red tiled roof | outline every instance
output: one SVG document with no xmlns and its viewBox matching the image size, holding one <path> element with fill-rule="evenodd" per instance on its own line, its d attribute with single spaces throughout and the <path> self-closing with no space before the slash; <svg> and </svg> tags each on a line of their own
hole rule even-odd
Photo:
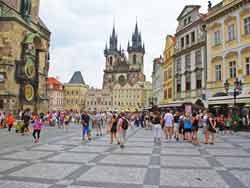
<svg viewBox="0 0 250 188">
<path fill-rule="evenodd" d="M 53 88 L 53 89 L 60 90 L 62 90 L 63 86 L 63 85 L 60 81 L 53 77 L 48 77 L 47 82 L 47 83 L 50 89 L 51 84 Z"/>
</svg>

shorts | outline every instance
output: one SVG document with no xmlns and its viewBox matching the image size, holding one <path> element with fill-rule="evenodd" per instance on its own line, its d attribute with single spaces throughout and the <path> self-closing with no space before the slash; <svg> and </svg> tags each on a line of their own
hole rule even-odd
<svg viewBox="0 0 250 188">
<path fill-rule="evenodd" d="M 179 128 L 179 127 L 178 123 L 174 123 L 174 132 L 178 132 Z"/>
<path fill-rule="evenodd" d="M 84 128 L 83 126 L 83 135 L 85 135 L 89 133 L 89 126 L 85 126 Z"/>
<path fill-rule="evenodd" d="M 192 129 L 190 128 L 185 128 L 184 130 L 185 134 L 187 131 L 188 133 L 192 132 Z"/>
</svg>

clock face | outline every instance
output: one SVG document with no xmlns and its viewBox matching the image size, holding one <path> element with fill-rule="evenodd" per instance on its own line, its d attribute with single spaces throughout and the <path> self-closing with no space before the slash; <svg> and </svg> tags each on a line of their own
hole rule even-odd
<svg viewBox="0 0 250 188">
<path fill-rule="evenodd" d="M 25 66 L 25 75 L 30 79 L 34 78 L 35 74 L 35 66 L 32 60 L 30 59 L 28 59 Z"/>
<path fill-rule="evenodd" d="M 34 96 L 34 89 L 32 85 L 28 84 L 29 85 L 25 85 L 24 89 L 24 93 L 25 99 L 29 102 L 33 100 Z"/>
</svg>

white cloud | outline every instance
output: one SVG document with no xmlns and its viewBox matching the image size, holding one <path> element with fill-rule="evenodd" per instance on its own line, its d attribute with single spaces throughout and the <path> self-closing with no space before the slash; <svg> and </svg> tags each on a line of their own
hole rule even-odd
<svg viewBox="0 0 250 188">
<path fill-rule="evenodd" d="M 150 79 L 152 68 L 152 59 L 162 54 L 166 35 L 175 33 L 177 23 L 176 19 L 186 4 L 199 4 L 203 6 L 202 10 L 205 12 L 207 8 L 207 1 L 201 0 L 177 0 L 173 1 L 167 0 L 76 0 L 72 1 L 66 0 L 41 0 L 40 14 L 52 33 L 51 50 L 51 60 L 50 75 L 57 76 L 64 82 L 68 81 L 72 75 L 74 71 L 81 70 L 87 83 L 92 86 L 101 87 L 102 81 L 103 71 L 105 60 L 103 53 L 105 44 L 112 30 L 113 21 L 115 18 L 115 23 L 118 34 L 118 39 L 124 49 L 126 49 L 128 40 L 131 40 L 131 36 L 134 29 L 136 18 L 138 18 L 139 28 L 142 33 L 142 37 L 145 42 L 146 47 L 145 64 L 145 72 L 148 80 Z M 220 0 L 214 0 L 213 3 L 218 3 Z"/>
</svg>

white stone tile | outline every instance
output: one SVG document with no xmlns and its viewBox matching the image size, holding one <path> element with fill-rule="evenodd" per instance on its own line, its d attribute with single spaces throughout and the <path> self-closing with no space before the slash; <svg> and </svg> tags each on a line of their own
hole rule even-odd
<svg viewBox="0 0 250 188">
<path fill-rule="evenodd" d="M 7 155 L 2 156 L 5 158 L 12 159 L 18 159 L 23 160 L 21 159 L 28 160 L 36 160 L 47 156 L 51 154 L 52 154 L 52 152 L 38 151 L 19 151 L 21 152 L 17 152 Z"/>
<path fill-rule="evenodd" d="M 169 155 L 182 155 L 180 156 L 187 155 L 200 155 L 200 151 L 199 153 L 198 149 L 186 148 L 162 148 L 161 153 L 162 154 L 167 155 L 171 154 Z"/>
<path fill-rule="evenodd" d="M 233 156 L 250 156 L 250 153 L 248 153 L 245 151 L 241 149 L 231 149 L 228 148 L 224 149 L 206 149 L 208 153 L 209 153 L 214 156 L 230 156 L 228 157 Z"/>
<path fill-rule="evenodd" d="M 79 153 L 67 152 L 69 153 L 64 153 L 60 154 L 48 159 L 49 161 L 66 162 L 73 162 L 84 163 L 88 162 L 98 156 L 97 154 L 83 153 Z"/>
<path fill-rule="evenodd" d="M 250 170 L 250 158 L 234 157 L 216 157 L 216 160 L 221 163 L 221 164 L 227 168 L 249 168 Z"/>
<path fill-rule="evenodd" d="M 66 187 L 69 188 L 105 188 L 103 187 L 96 187 L 84 186 L 80 186 L 73 185 Z"/>
<path fill-rule="evenodd" d="M 207 160 L 204 159 L 200 157 L 181 156 L 180 156 L 161 156 L 161 164 L 162 166 L 173 167 L 211 167 Z"/>
<path fill-rule="evenodd" d="M 243 184 L 247 187 L 250 187 L 250 170 L 248 171 L 246 171 L 234 170 L 230 172 Z"/>
<path fill-rule="evenodd" d="M 2 172 L 10 169 L 21 165 L 24 164 L 25 164 L 25 162 L 17 161 L 4 160 L 0 160 L 0 172 Z"/>
<path fill-rule="evenodd" d="M 144 156 L 128 155 L 110 155 L 101 160 L 100 163 L 112 164 L 129 165 L 148 165 L 150 161 L 150 156 Z"/>
<path fill-rule="evenodd" d="M 38 178 L 43 178 L 50 179 L 59 180 L 67 176 L 74 171 L 80 167 L 79 165 L 67 164 L 61 164 L 45 163 L 41 163 L 39 164 L 35 164 L 33 165 L 18 171 L 11 174 L 11 176 L 25 177 Z"/>
<path fill-rule="evenodd" d="M 42 145 L 34 148 L 31 150 L 40 150 L 55 151 L 60 151 L 64 149 L 64 146 L 62 145 L 54 145 L 44 144 L 46 145 Z"/>
<path fill-rule="evenodd" d="M 14 181 L 10 181 L 0 180 L 0 188 L 47 188 L 51 186 L 52 185 L 47 184 L 33 183 Z"/>
<path fill-rule="evenodd" d="M 160 184 L 162 186 L 184 187 L 204 187 L 223 188 L 227 188 L 229 187 L 226 183 L 219 175 L 216 171 L 212 170 L 185 169 L 161 169 Z"/>
<path fill-rule="evenodd" d="M 147 146 L 147 148 L 139 147 L 126 147 L 126 146 L 125 144 L 125 148 L 121 149 L 119 148 L 113 152 L 116 153 L 123 153 L 127 154 L 125 153 L 138 154 L 152 154 L 152 150 L 153 150 L 152 148 L 148 148 Z"/>
<path fill-rule="evenodd" d="M 105 147 L 93 146 L 85 145 L 83 146 L 79 146 L 70 150 L 70 151 L 75 152 L 84 152 L 82 153 L 88 152 L 101 153 L 106 151 L 109 147 Z"/>
<path fill-rule="evenodd" d="M 130 184 L 128 183 L 137 184 L 143 184 L 144 179 L 147 169 L 145 168 L 134 168 L 122 167 L 102 166 L 96 166 L 92 168 L 89 171 L 78 178 L 78 181 L 84 181 L 102 183 L 102 182 L 107 183 L 125 183 Z"/>
</svg>

